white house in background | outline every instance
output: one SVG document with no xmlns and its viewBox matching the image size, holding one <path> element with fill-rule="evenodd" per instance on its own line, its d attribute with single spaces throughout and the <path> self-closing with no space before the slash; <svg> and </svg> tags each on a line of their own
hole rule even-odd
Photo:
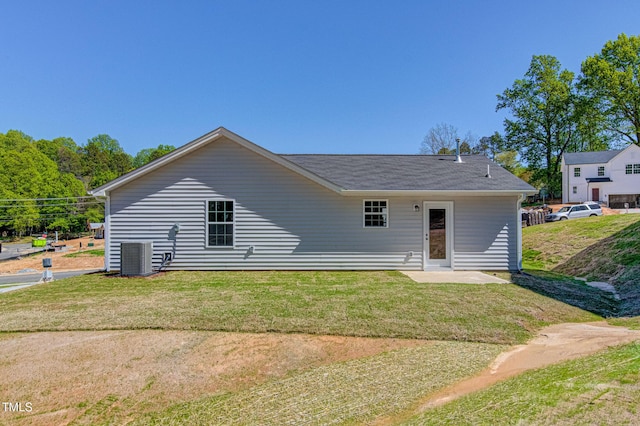
<svg viewBox="0 0 640 426">
<path fill-rule="evenodd" d="M 521 231 L 520 202 L 538 191 L 483 156 L 464 156 L 458 162 L 455 155 L 281 155 L 275 154 L 223 128 L 219 128 L 166 155 L 93 191 L 93 195 L 106 197 L 105 216 L 105 261 L 107 270 L 121 270 L 121 243 L 152 242 L 152 265 L 170 270 L 358 269 L 400 269 L 404 270 L 439 269 L 517 270 L 521 263 Z"/>
<path fill-rule="evenodd" d="M 570 153 L 564 154 L 561 161 L 563 203 L 578 203 L 588 201 L 600 201 L 613 208 L 623 208 L 625 203 L 629 203 L 630 207 L 640 207 L 640 146 L 633 144 L 622 150 Z"/>
</svg>

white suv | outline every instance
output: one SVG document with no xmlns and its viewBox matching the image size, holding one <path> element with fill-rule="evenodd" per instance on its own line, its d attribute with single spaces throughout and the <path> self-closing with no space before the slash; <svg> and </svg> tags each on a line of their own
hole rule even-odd
<svg viewBox="0 0 640 426">
<path fill-rule="evenodd" d="M 594 216 L 602 216 L 602 210 L 599 204 L 593 202 L 569 206 L 563 206 L 558 212 L 547 215 L 544 219 L 548 222 L 570 219 L 580 218 Z"/>
</svg>

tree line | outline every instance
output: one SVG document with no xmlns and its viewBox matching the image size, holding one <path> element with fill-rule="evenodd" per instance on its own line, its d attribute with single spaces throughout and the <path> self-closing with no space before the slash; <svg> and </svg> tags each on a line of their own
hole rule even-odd
<svg viewBox="0 0 640 426">
<path fill-rule="evenodd" d="M 567 152 L 598 151 L 623 147 L 629 144 L 640 144 L 640 37 L 620 34 L 616 40 L 608 41 L 598 53 L 585 59 L 578 74 L 563 68 L 556 57 L 549 55 L 537 55 L 533 56 L 526 74 L 497 96 L 496 111 L 504 110 L 510 116 L 504 120 L 504 130 L 478 140 L 470 134 L 461 139 L 461 152 L 466 153 L 476 153 L 485 154 L 533 185 L 557 197 L 561 195 L 561 174 L 560 167 L 562 155 Z M 422 142 L 421 153 L 448 154 L 455 150 L 455 138 L 459 138 L 455 128 L 446 124 L 439 124 L 431 129 Z"/>
<path fill-rule="evenodd" d="M 21 131 L 11 130 L 4 134 L 0 133 L 0 235 L 8 236 L 29 234 L 37 232 L 56 231 L 77 233 L 86 230 L 87 222 L 102 222 L 104 218 L 104 206 L 102 202 L 86 195 L 88 191 L 102 185 L 175 149 L 172 145 L 160 145 L 155 148 L 144 149 L 132 156 L 124 151 L 118 141 L 105 134 L 98 135 L 79 146 L 72 138 L 62 137 L 51 140 L 35 140 Z"/>
</svg>

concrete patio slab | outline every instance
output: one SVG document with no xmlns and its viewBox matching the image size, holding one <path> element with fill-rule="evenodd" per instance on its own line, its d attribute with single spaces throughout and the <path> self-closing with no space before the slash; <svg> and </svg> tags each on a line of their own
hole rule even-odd
<svg viewBox="0 0 640 426">
<path fill-rule="evenodd" d="M 401 271 L 413 280 L 420 283 L 455 283 L 478 284 L 503 283 L 509 283 L 509 281 L 490 275 L 477 271 Z"/>
</svg>

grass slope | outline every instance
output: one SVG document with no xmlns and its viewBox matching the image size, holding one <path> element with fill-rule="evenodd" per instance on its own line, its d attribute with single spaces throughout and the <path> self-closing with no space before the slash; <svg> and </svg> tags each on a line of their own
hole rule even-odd
<svg viewBox="0 0 640 426">
<path fill-rule="evenodd" d="M 587 277 L 591 280 L 606 280 L 611 278 L 620 283 L 626 279 L 640 280 L 640 273 L 633 273 L 639 271 L 640 263 L 640 215 L 630 214 L 626 215 L 614 215 L 556 222 L 523 229 L 523 265 L 525 269 L 550 270 L 567 275 Z"/>
<path fill-rule="evenodd" d="M 173 272 L 150 278 L 120 278 L 95 274 L 67 279 L 5 294 L 0 297 L 0 331 L 91 330 L 122 329 L 154 329 L 302 333 L 373 337 L 396 337 L 509 344 L 525 342 L 542 326 L 553 323 L 598 320 L 596 316 L 514 285 L 418 284 L 398 272 Z"/>
<path fill-rule="evenodd" d="M 523 266 L 530 276 L 514 275 L 512 281 L 532 290 L 607 317 L 616 316 L 640 316 L 640 215 L 629 214 L 606 216 L 557 222 L 523 229 Z M 608 281 L 614 285 L 621 298 L 617 300 L 610 294 L 587 286 L 572 277 L 583 277 L 593 281 Z"/>
</svg>

